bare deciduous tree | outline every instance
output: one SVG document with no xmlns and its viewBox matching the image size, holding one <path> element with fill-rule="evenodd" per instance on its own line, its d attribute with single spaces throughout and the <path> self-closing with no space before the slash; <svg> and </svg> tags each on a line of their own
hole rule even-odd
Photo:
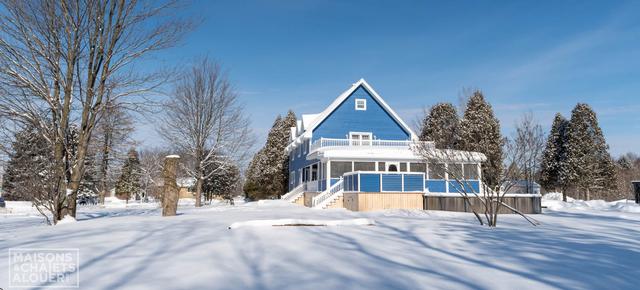
<svg viewBox="0 0 640 290">
<path fill-rule="evenodd" d="M 134 129 L 132 119 L 125 108 L 115 103 L 108 101 L 105 105 L 104 109 L 98 121 L 93 139 L 91 145 L 95 148 L 91 148 L 96 152 L 98 166 L 97 170 L 98 180 L 99 203 L 103 205 L 105 196 L 110 189 L 114 186 L 117 175 L 114 171 L 115 163 L 126 156 L 126 148 L 131 144 L 129 138 Z"/>
<path fill-rule="evenodd" d="M 253 142 L 249 127 L 249 121 L 242 106 L 238 102 L 237 96 L 226 77 L 218 65 L 204 58 L 191 68 L 177 84 L 174 91 L 174 95 L 165 107 L 165 114 L 159 128 L 159 132 L 170 144 L 174 144 L 178 150 L 187 154 L 193 164 L 187 168 L 187 173 L 196 179 L 196 207 L 201 206 L 202 189 L 203 181 L 213 175 L 215 171 L 207 172 L 207 168 L 225 169 L 226 160 L 238 161 L 246 159 L 249 149 Z M 210 166 L 218 162 L 217 166 Z"/>
<path fill-rule="evenodd" d="M 486 157 L 481 153 L 466 151 L 447 149 L 436 149 L 432 142 L 419 142 L 414 146 L 414 150 L 418 156 L 421 156 L 427 164 L 443 164 L 442 168 L 450 180 L 454 182 L 455 188 L 463 199 L 481 225 L 487 224 L 490 228 L 497 226 L 498 214 L 500 210 L 503 206 L 515 213 L 521 216 L 533 225 L 539 225 L 537 221 L 505 203 L 504 199 L 509 186 L 501 189 L 499 185 L 494 188 L 489 187 L 485 181 L 483 176 L 480 177 L 479 190 L 476 190 L 466 177 L 460 166 L 454 166 L 463 163 L 474 163 L 486 161 Z M 507 166 L 507 168 L 501 175 L 499 184 L 504 184 L 508 180 L 512 180 L 516 173 L 512 171 L 513 166 Z M 474 205 L 474 201 L 478 201 L 480 206 Z"/>
<path fill-rule="evenodd" d="M 132 103 L 133 97 L 142 96 L 162 83 L 155 74 L 137 75 L 129 69 L 148 54 L 174 45 L 191 26 L 176 18 L 174 1 L 163 2 L 128 0 L 36 1 L 2 0 L 0 18 L 0 89 L 3 96 L 0 100 L 0 114 L 19 124 L 32 124 L 42 128 L 52 146 L 55 167 L 56 191 L 66 202 L 62 210 L 68 215 L 75 216 L 77 192 L 85 169 L 84 165 L 88 147 L 98 117 L 103 110 L 107 94 L 113 102 Z M 71 123 L 77 123 L 79 130 L 79 142 L 74 162 L 70 157 L 68 140 Z"/>
<path fill-rule="evenodd" d="M 519 180 L 524 180 L 526 184 L 526 193 L 533 193 L 533 185 L 539 172 L 541 164 L 543 152 L 545 148 L 545 135 L 541 126 L 535 120 L 532 113 L 530 112 L 523 115 L 523 116 L 516 125 L 514 135 L 512 139 L 508 139 L 505 145 L 505 161 L 511 168 L 506 170 L 512 170 L 512 176 L 513 180 L 507 180 L 507 186 L 512 186 L 519 182 Z"/>
</svg>

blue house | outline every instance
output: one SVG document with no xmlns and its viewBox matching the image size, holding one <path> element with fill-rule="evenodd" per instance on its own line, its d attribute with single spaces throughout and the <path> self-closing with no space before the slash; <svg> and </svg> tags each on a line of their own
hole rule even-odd
<svg viewBox="0 0 640 290">
<path fill-rule="evenodd" d="M 342 207 L 352 210 L 371 210 L 393 208 L 423 208 L 423 196 L 428 195 L 441 196 L 451 194 L 459 195 L 458 189 L 460 183 L 450 179 L 445 168 L 456 165 L 456 170 L 464 173 L 465 185 L 480 192 L 480 163 L 485 160 L 485 156 L 477 152 L 462 158 L 450 158 L 437 163 L 426 162 L 424 157 L 416 152 L 416 146 L 433 146 L 433 143 L 419 141 L 415 133 L 402 119 L 375 91 L 365 80 L 361 79 L 341 94 L 322 112 L 315 114 L 303 114 L 295 126 L 290 129 L 290 144 L 285 148 L 289 158 L 289 191 L 282 199 L 317 208 L 327 208 Z"/>
</svg>

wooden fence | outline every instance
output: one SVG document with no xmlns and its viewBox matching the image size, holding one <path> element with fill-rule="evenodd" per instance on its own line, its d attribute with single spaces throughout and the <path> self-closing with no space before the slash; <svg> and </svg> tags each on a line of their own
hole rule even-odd
<svg viewBox="0 0 640 290">
<path fill-rule="evenodd" d="M 463 197 L 445 196 L 424 196 L 424 210 L 436 210 L 462 212 L 471 212 L 471 209 Z M 519 197 L 511 196 L 503 198 L 503 202 L 523 213 L 528 214 L 538 214 L 542 212 L 541 207 L 541 197 L 528 195 Z M 474 196 L 469 198 L 471 205 L 479 213 L 484 212 L 480 200 Z M 505 206 L 501 206 L 499 213 L 502 214 L 511 214 L 514 212 Z"/>
</svg>

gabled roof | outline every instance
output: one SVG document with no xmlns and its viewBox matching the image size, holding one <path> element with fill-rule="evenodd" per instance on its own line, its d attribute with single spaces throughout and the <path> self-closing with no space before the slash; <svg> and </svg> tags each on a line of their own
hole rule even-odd
<svg viewBox="0 0 640 290">
<path fill-rule="evenodd" d="M 388 112 L 391 117 L 404 129 L 409 133 L 412 139 L 417 139 L 416 134 L 412 130 L 397 114 L 380 96 L 364 79 L 361 79 L 353 84 L 350 88 L 345 91 L 337 98 L 322 112 L 316 117 L 309 127 L 304 127 L 305 133 L 310 133 L 319 125 L 334 111 L 356 90 L 361 86 L 370 93 L 370 94 L 376 101 L 380 103 L 383 109 Z"/>
<path fill-rule="evenodd" d="M 362 77 L 348 89 L 341 94 L 324 110 L 320 113 L 316 114 L 306 114 L 302 115 L 302 122 L 298 126 L 299 133 L 287 147 L 287 151 L 293 146 L 295 149 L 296 144 L 300 144 L 303 139 L 311 138 L 312 131 L 321 124 L 329 116 L 355 91 L 361 86 L 365 89 L 398 124 L 409 134 L 412 140 L 417 140 L 417 136 L 413 131 L 398 115 L 382 98 Z"/>
</svg>

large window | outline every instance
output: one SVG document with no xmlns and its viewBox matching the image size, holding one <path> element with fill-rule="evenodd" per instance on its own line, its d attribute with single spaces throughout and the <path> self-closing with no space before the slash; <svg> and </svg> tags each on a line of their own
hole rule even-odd
<svg viewBox="0 0 640 290">
<path fill-rule="evenodd" d="M 463 168 L 462 164 L 448 164 L 449 170 L 449 179 L 452 180 L 457 178 L 458 179 L 463 179 L 464 177 L 463 172 Z"/>
<path fill-rule="evenodd" d="M 402 162 L 398 165 L 400 165 L 400 171 L 402 172 L 406 172 L 407 170 L 407 163 L 403 162 Z"/>
<path fill-rule="evenodd" d="M 378 162 L 378 171 L 386 171 L 386 166 L 385 162 Z"/>
<path fill-rule="evenodd" d="M 410 172 L 418 172 L 425 173 L 426 171 L 426 164 L 424 163 L 410 163 Z"/>
<path fill-rule="evenodd" d="M 353 171 L 352 166 L 352 162 L 331 161 L 331 178 L 337 178 L 342 177 L 344 173 L 351 172 Z"/>
<path fill-rule="evenodd" d="M 464 164 L 464 178 L 468 180 L 477 180 L 479 179 L 478 172 L 478 165 L 476 164 Z"/>
<path fill-rule="evenodd" d="M 445 179 L 445 165 L 440 163 L 430 163 L 428 168 L 429 172 L 429 179 Z"/>
<path fill-rule="evenodd" d="M 371 145 L 372 133 L 366 132 L 351 132 L 349 136 L 350 136 L 351 144 L 353 146 L 369 146 Z"/>
<path fill-rule="evenodd" d="M 318 164 L 313 164 L 311 167 L 311 181 L 315 181 L 318 180 Z"/>
<path fill-rule="evenodd" d="M 354 162 L 354 171 L 375 171 L 375 162 Z"/>
</svg>

